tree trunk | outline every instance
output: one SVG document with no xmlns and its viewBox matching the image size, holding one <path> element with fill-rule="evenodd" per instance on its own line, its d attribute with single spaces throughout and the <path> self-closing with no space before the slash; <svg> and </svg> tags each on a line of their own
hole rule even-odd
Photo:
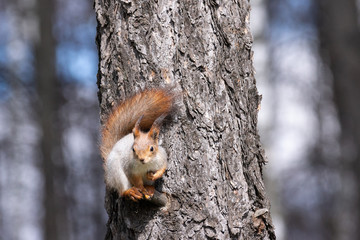
<svg viewBox="0 0 360 240">
<path fill-rule="evenodd" d="M 123 99 L 137 91 L 146 87 L 155 87 L 169 84 L 176 85 L 183 95 L 177 120 L 165 131 L 163 138 L 163 145 L 167 151 L 169 164 L 160 189 L 170 195 L 170 204 L 166 208 L 160 209 L 148 202 L 133 203 L 119 198 L 115 191 L 107 191 L 105 206 L 109 216 L 106 239 L 184 239 L 188 238 L 199 239 L 211 238 L 216 239 L 275 239 L 274 231 L 269 213 L 270 204 L 266 196 L 262 175 L 262 169 L 265 159 L 257 131 L 257 115 L 261 98 L 256 89 L 252 59 L 252 37 L 249 30 L 249 2 L 244 0 L 234 1 L 153 1 L 109 0 L 105 1 L 95 0 L 95 7 L 98 23 L 96 39 L 99 51 L 99 70 L 98 75 L 99 97 L 101 109 L 101 121 L 104 122 L 111 108 L 119 99 Z"/>
</svg>

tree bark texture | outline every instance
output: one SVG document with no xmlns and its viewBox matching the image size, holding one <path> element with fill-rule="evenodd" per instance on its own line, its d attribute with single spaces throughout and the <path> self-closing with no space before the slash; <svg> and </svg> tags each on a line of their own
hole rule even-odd
<svg viewBox="0 0 360 240">
<path fill-rule="evenodd" d="M 168 153 L 168 169 L 157 188 L 169 194 L 169 205 L 161 209 L 147 202 L 134 203 L 119 198 L 115 191 L 107 190 L 105 206 L 109 216 L 106 239 L 275 239 L 274 231 L 268 211 L 270 206 L 265 190 L 262 175 L 262 169 L 265 159 L 257 131 L 257 114 L 261 99 L 256 89 L 252 59 L 252 37 L 249 30 L 249 14 L 250 6 L 247 0 L 231 1 L 168 1 L 94 0 L 98 23 L 96 39 L 99 51 L 99 63 L 98 82 L 102 124 L 114 104 L 141 89 L 174 84 L 183 97 L 179 103 L 180 109 L 176 119 L 163 134 L 163 145 Z"/>
</svg>

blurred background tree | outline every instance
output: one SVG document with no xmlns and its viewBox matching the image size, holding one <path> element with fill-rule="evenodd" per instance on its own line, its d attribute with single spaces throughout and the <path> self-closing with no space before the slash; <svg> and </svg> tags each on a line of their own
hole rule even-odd
<svg viewBox="0 0 360 240">
<path fill-rule="evenodd" d="M 263 104 L 263 111 L 260 111 L 260 123 L 262 123 L 262 135 L 270 162 L 267 173 L 269 186 L 273 189 L 273 219 L 278 239 L 357 239 L 359 235 L 359 219 L 360 213 L 357 209 L 359 202 L 359 139 L 360 109 L 356 107 L 358 99 L 360 61 L 359 56 L 359 1 L 353 0 L 340 1 L 306 0 L 302 1 L 292 0 L 274 0 L 266 1 L 258 0 L 252 5 L 256 7 L 251 18 L 255 35 L 255 64 L 258 68 L 259 91 L 264 93 Z"/>
<path fill-rule="evenodd" d="M 104 190 L 102 165 L 97 148 L 99 123 L 96 78 L 98 56 L 95 41 L 96 24 L 92 1 L 80 0 L 20 0 L 8 1 L 0 0 L 0 227 L 1 239 L 102 239 L 105 235 L 106 214 L 104 208 Z M 360 214 L 359 207 L 360 161 L 359 156 L 360 128 L 359 89 L 360 79 L 359 0 L 353 0 L 252 0 L 251 20 L 254 43 L 253 47 L 259 92 L 263 94 L 262 108 L 259 114 L 261 134 L 269 160 L 265 173 L 269 192 L 272 196 L 272 215 L 278 239 L 357 239 L 359 235 Z"/>
<path fill-rule="evenodd" d="M 96 22 L 91 3 L 84 0 L 73 1 L 69 0 L 18 0 L 0 2 L 0 43 L 0 150 L 0 239 L 102 239 L 105 233 L 106 214 L 104 208 L 104 190 L 102 165 L 97 148 L 99 123 L 96 79 L 97 65 L 97 54 L 95 42 Z"/>
</svg>

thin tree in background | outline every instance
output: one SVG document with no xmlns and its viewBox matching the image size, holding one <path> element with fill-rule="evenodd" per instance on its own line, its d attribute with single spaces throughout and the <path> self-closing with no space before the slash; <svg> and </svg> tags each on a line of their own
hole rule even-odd
<svg viewBox="0 0 360 240">
<path fill-rule="evenodd" d="M 336 239 L 353 239 L 360 235 L 360 212 L 358 209 L 360 202 L 360 154 L 359 150 L 360 138 L 360 113 L 359 108 L 360 96 L 359 92 L 360 86 L 359 75 L 360 77 L 360 31 L 358 21 L 359 13 L 356 0 L 339 1 L 333 0 L 326 1 L 319 0 L 318 23 L 321 55 L 324 61 L 329 67 L 332 74 L 333 82 L 332 82 L 334 98 L 334 102 L 337 108 L 341 130 L 340 144 L 341 146 L 341 157 L 339 164 L 342 167 L 338 169 L 342 178 L 341 182 L 343 191 L 337 195 L 338 203 L 336 207 L 336 220 L 337 232 Z"/>
<path fill-rule="evenodd" d="M 39 34 L 38 41 L 35 45 L 35 78 L 37 85 L 38 102 L 37 107 L 39 120 L 38 120 L 41 133 L 40 144 L 40 166 L 43 173 L 44 181 L 44 190 L 43 194 L 44 200 L 44 217 L 43 221 L 44 235 L 44 239 L 69 239 L 68 234 L 67 203 L 65 191 L 65 186 L 66 172 L 63 160 L 61 143 L 62 133 L 58 113 L 61 104 L 60 99 L 60 85 L 57 78 L 55 68 L 55 40 L 53 36 L 54 1 L 44 0 L 39 0 L 37 3 L 37 12 L 39 28 Z"/>
<path fill-rule="evenodd" d="M 109 216 L 106 239 L 127 239 L 131 238 L 168 239 L 190 238 L 199 239 L 209 238 L 220 239 L 275 239 L 274 231 L 269 213 L 270 204 L 266 196 L 262 175 L 262 168 L 265 162 L 265 158 L 257 131 L 257 115 L 261 99 L 257 92 L 252 63 L 252 37 L 249 30 L 249 16 L 250 6 L 248 1 L 159 1 L 105 1 L 95 0 L 95 7 L 98 23 L 96 40 L 99 48 L 99 64 L 98 81 L 101 112 L 101 121 L 104 122 L 110 110 L 117 102 L 146 87 L 155 87 L 169 84 L 176 85 L 178 90 L 183 93 L 183 97 L 177 119 L 163 134 L 163 146 L 167 149 L 169 162 L 168 170 L 163 178 L 161 190 L 170 194 L 170 203 L 166 210 L 162 210 L 146 202 L 134 203 L 119 198 L 115 191 L 107 190 L 105 206 Z"/>
</svg>

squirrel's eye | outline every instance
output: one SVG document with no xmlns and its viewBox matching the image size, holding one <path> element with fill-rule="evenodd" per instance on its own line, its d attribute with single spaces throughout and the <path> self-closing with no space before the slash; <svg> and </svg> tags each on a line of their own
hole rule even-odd
<svg viewBox="0 0 360 240">
<path fill-rule="evenodd" d="M 134 146 L 132 149 L 133 152 L 135 152 Z"/>
<path fill-rule="evenodd" d="M 153 146 L 151 146 L 150 149 L 151 153 L 154 149 Z"/>
</svg>

